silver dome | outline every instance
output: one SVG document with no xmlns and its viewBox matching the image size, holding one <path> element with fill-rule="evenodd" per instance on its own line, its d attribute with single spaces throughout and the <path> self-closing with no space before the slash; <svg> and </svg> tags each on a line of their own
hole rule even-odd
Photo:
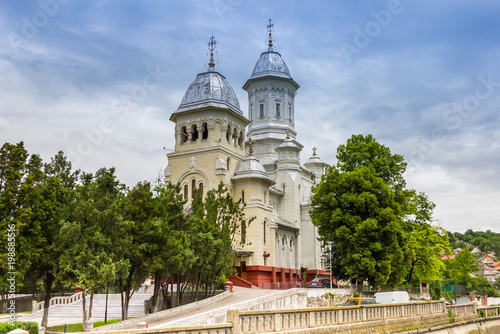
<svg viewBox="0 0 500 334">
<path fill-rule="evenodd" d="M 291 78 L 290 72 L 286 64 L 281 57 L 282 56 L 271 47 L 269 47 L 267 51 L 262 53 L 253 70 L 251 78 L 257 78 L 267 76 L 275 76 L 285 78 Z"/>
<path fill-rule="evenodd" d="M 246 179 L 250 178 L 255 179 L 259 179 L 270 183 L 274 182 L 269 178 L 268 174 L 263 166 L 258 159 L 256 159 L 253 155 L 249 155 L 242 161 L 239 164 L 231 178 L 231 180 Z"/>
<path fill-rule="evenodd" d="M 182 100 L 181 104 L 176 112 L 180 112 L 209 106 L 223 108 L 228 108 L 243 116 L 242 112 L 240 109 L 239 102 L 234 91 L 223 75 L 215 71 L 207 71 L 209 72 L 199 73 L 187 90 Z"/>
</svg>

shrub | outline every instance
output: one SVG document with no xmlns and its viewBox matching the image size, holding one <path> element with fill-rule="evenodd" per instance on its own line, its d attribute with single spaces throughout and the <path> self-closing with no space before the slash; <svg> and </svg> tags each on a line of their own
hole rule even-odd
<svg viewBox="0 0 500 334">
<path fill-rule="evenodd" d="M 456 320 L 454 316 L 453 311 L 450 309 L 448 309 L 449 323 L 454 323 Z"/>
<path fill-rule="evenodd" d="M 0 334 L 6 334 L 13 330 L 19 328 L 23 329 L 27 331 L 31 334 L 38 334 L 38 324 L 35 322 L 25 322 L 17 321 L 12 325 L 7 322 L 0 323 Z"/>
</svg>

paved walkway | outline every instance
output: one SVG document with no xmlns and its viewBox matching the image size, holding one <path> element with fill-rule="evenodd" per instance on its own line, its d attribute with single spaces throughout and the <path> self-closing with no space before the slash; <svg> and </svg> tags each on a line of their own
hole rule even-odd
<svg viewBox="0 0 500 334">
<path fill-rule="evenodd" d="M 228 308 L 234 305 L 251 300 L 255 299 L 272 294 L 277 293 L 284 290 L 280 290 L 260 289 L 255 287 L 251 289 L 247 288 L 237 287 L 233 287 L 233 293 L 227 298 L 220 301 L 216 303 L 199 309 L 194 311 L 184 313 L 184 314 L 168 318 L 162 321 L 154 322 L 148 324 L 148 328 L 159 328 L 163 327 L 169 323 L 186 318 L 198 315 L 222 308 Z"/>
</svg>

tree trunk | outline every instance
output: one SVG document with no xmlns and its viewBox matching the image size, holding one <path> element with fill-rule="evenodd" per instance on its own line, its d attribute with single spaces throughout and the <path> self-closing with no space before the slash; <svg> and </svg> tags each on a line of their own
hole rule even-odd
<svg viewBox="0 0 500 334">
<path fill-rule="evenodd" d="M 121 300 L 121 306 L 122 320 L 125 320 L 123 319 L 124 315 L 124 308 L 125 302 L 123 292 L 124 292 L 124 288 L 122 279 L 120 277 L 119 282 L 119 288 Z"/>
<path fill-rule="evenodd" d="M 173 308 L 177 306 L 176 304 L 176 300 L 174 291 L 173 286 L 174 288 L 174 284 L 172 281 L 170 285 L 171 289 L 171 307 Z"/>
<path fill-rule="evenodd" d="M 44 306 L 44 310 L 41 325 L 45 328 L 47 328 L 50 303 L 51 296 L 52 286 L 54 279 L 53 275 L 47 272 L 47 276 L 45 280 L 45 287 Z"/>
<path fill-rule="evenodd" d="M 94 291 L 92 290 L 90 297 L 89 313 L 88 316 L 90 318 L 92 318 L 92 309 L 93 305 Z"/>
<path fill-rule="evenodd" d="M 177 295 L 176 297 L 177 301 L 177 305 L 180 306 L 181 302 L 181 289 L 180 276 L 181 275 L 177 274 L 177 290 L 176 288 Z"/>
<path fill-rule="evenodd" d="M 82 291 L 82 301 L 83 313 L 83 317 L 82 324 L 85 324 L 86 320 L 87 321 L 86 304 L 86 296 L 84 288 Z"/>
<path fill-rule="evenodd" d="M 215 282 L 212 292 L 211 296 L 214 296 L 217 289 L 218 283 L 220 279 L 220 278 L 222 275 L 222 270 L 220 271 L 218 275 Z"/>
<path fill-rule="evenodd" d="M 198 275 L 196 283 L 195 302 L 196 301 L 198 301 L 198 296 L 199 288 L 201 277 L 201 272 L 199 272 Z"/>
<path fill-rule="evenodd" d="M 134 269 L 132 269 L 127 277 L 126 282 L 124 287 L 122 287 L 122 297 L 124 293 L 124 298 L 122 298 L 122 320 L 127 320 L 128 316 L 128 308 L 130 300 L 133 294 L 132 287 L 132 280 L 134 273 Z"/>
<path fill-rule="evenodd" d="M 165 310 L 169 308 L 168 297 L 168 293 L 170 278 L 166 283 L 162 283 L 161 292 L 163 299 L 163 304 L 161 304 L 161 308 L 159 305 L 158 307 L 162 309 L 160 310 Z"/>
<path fill-rule="evenodd" d="M 206 299 L 208 296 L 209 283 L 208 279 L 209 281 L 208 275 L 206 276 L 205 285 L 205 294 L 204 298 Z"/>
<path fill-rule="evenodd" d="M 154 288 L 153 295 L 150 301 L 149 309 L 149 313 L 153 313 L 157 311 L 158 309 L 158 302 L 160 298 L 160 292 L 162 283 L 161 280 L 162 280 L 161 275 L 159 271 L 156 271 L 155 276 L 155 283 Z"/>
<path fill-rule="evenodd" d="M 413 278 L 413 274 L 415 266 L 418 261 L 418 258 L 416 258 L 416 259 L 412 261 L 410 270 L 409 274 L 408 283 L 410 283 L 411 285 Z"/>
<path fill-rule="evenodd" d="M 128 309 L 130 298 L 128 297 L 128 293 L 125 291 L 124 290 L 125 296 L 125 303 L 122 308 L 122 320 L 127 320 L 128 318 Z"/>
</svg>

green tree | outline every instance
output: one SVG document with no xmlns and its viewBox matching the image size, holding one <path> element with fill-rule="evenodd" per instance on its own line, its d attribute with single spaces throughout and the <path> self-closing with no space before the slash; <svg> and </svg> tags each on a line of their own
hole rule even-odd
<svg viewBox="0 0 500 334">
<path fill-rule="evenodd" d="M 19 231 L 22 227 L 23 222 L 30 216 L 30 209 L 27 204 L 27 194 L 29 190 L 29 186 L 26 182 L 26 178 L 30 173 L 29 155 L 22 142 L 15 144 L 5 143 L 0 150 L 0 226 L 1 230 L 6 232 L 0 234 L 0 264 L 0 289 L 4 295 L 10 290 L 10 285 L 8 279 L 11 279 L 9 272 L 16 272 L 19 274 L 15 278 L 16 288 L 21 288 L 24 274 L 30 262 L 29 254 L 25 253 L 20 257 L 18 252 L 23 252 L 27 241 L 19 235 Z M 26 260 L 19 263 L 20 258 Z"/>
<path fill-rule="evenodd" d="M 339 147 L 337 152 L 338 166 L 327 166 L 321 182 L 313 189 L 311 216 L 324 242 L 332 241 L 332 269 L 337 278 L 354 280 L 360 283 L 366 280 L 371 286 L 394 285 L 402 281 L 407 271 L 404 253 L 406 238 L 403 222 L 408 210 L 407 200 L 411 193 L 405 189 L 405 181 L 402 175 L 407 165 L 402 156 L 391 153 L 387 147 L 376 142 L 372 136 L 353 135 L 346 144 Z"/>
<path fill-rule="evenodd" d="M 26 272 L 24 280 L 30 284 L 40 284 L 44 293 L 44 312 L 41 325 L 46 327 L 48 318 L 49 302 L 57 283 L 66 281 L 65 277 L 59 275 L 59 259 L 61 255 L 61 250 L 56 242 L 60 231 L 60 222 L 66 220 L 71 214 L 71 207 L 74 202 L 73 191 L 78 177 L 79 171 L 72 172 L 70 163 L 61 151 L 50 162 L 43 164 L 38 156 L 33 155 L 29 162 L 32 170 L 26 178 L 25 185 L 29 190 L 26 194 L 26 205 L 29 209 L 29 215 L 25 216 L 19 231 L 20 238 L 26 241 L 23 252 L 27 254 L 27 258 L 21 260 L 26 262 Z"/>
<path fill-rule="evenodd" d="M 55 288 L 64 285 L 68 278 L 62 275 L 58 275 L 60 250 L 56 241 L 60 231 L 60 221 L 65 220 L 71 213 L 71 206 L 74 200 L 72 191 L 75 186 L 78 177 L 79 171 L 72 172 L 70 163 L 61 151 L 54 156 L 49 163 L 44 163 L 40 157 L 34 154 L 30 156 L 22 143 L 15 145 L 5 143 L 0 151 L 0 216 L 2 228 L 7 227 L 15 227 L 15 238 L 16 260 L 13 269 L 2 265 L 2 275 L 7 268 L 17 272 L 16 285 L 25 291 L 34 293 L 40 291 L 44 292 L 44 311 L 41 325 L 46 327 L 48 318 L 49 302 Z"/>
<path fill-rule="evenodd" d="M 494 283 L 493 284 L 494 287 L 498 290 L 500 290 L 500 277 L 497 277 Z"/>
<path fill-rule="evenodd" d="M 190 235 L 192 239 L 191 243 L 194 253 L 198 255 L 189 274 L 197 283 L 197 287 L 202 281 L 206 288 L 206 295 L 214 294 L 216 288 L 222 277 L 231 275 L 234 271 L 232 264 L 234 259 L 233 245 L 237 242 L 235 239 L 235 233 L 240 227 L 244 220 L 248 226 L 255 218 L 246 217 L 244 213 L 245 204 L 240 201 L 235 202 L 221 181 L 218 187 L 207 192 L 204 199 L 198 191 L 193 201 L 192 210 L 189 216 L 190 224 L 192 231 Z"/>
<path fill-rule="evenodd" d="M 409 268 L 408 283 L 412 284 L 414 275 L 422 282 L 431 283 L 443 277 L 444 265 L 440 259 L 442 255 L 451 253 L 447 232 L 443 229 L 436 227 L 431 224 L 432 220 L 432 214 L 435 204 L 429 201 L 427 197 L 424 193 L 414 194 L 408 198 L 409 217 L 405 224 L 406 228 L 407 242 L 407 250 L 406 254 L 410 264 Z"/>
<path fill-rule="evenodd" d="M 472 286 L 475 290 L 478 295 L 485 295 L 489 297 L 500 297 L 500 294 L 493 284 L 490 283 L 487 278 L 482 275 L 480 275 L 472 281 Z"/>
<path fill-rule="evenodd" d="M 169 285 L 174 279 L 179 277 L 191 268 L 193 261 L 196 256 L 192 248 L 189 237 L 192 231 L 184 211 L 184 207 L 185 201 L 180 193 L 180 185 L 168 183 L 165 187 L 159 179 L 154 190 L 154 216 L 163 219 L 165 224 L 162 235 L 158 235 L 161 246 L 152 258 L 151 275 L 155 281 L 154 293 L 151 302 L 151 312 L 162 310 L 167 307 L 168 289 Z M 173 303 L 180 303 L 182 298 L 182 293 L 185 289 L 185 285 L 176 289 L 176 296 L 172 295 L 171 299 Z M 176 280 L 179 284 L 181 280 Z"/>
<path fill-rule="evenodd" d="M 83 294 L 83 322 L 85 322 L 87 314 L 85 296 L 88 290 L 91 294 L 89 311 L 88 315 L 92 316 L 92 308 L 94 291 L 101 286 L 108 286 L 116 277 L 116 273 L 119 268 L 127 264 L 120 263 L 121 257 L 115 250 L 112 240 L 113 231 L 116 229 L 121 218 L 124 186 L 118 182 L 114 174 L 114 168 L 108 169 L 102 168 L 97 171 L 95 176 L 89 173 L 82 173 L 80 183 L 75 190 L 75 200 L 71 217 L 66 221 L 61 222 L 61 228 L 58 240 L 61 249 L 60 268 L 63 274 L 71 274 L 74 278 L 74 282 L 82 288 Z"/>
<path fill-rule="evenodd" d="M 149 182 L 140 182 L 125 196 L 124 219 L 117 235 L 116 243 L 120 248 L 125 262 L 129 264 L 119 272 L 118 279 L 122 297 L 122 320 L 127 319 L 129 302 L 135 291 L 148 277 L 175 261 L 177 268 L 188 268 L 189 264 L 182 259 L 190 249 L 184 249 L 184 254 L 179 254 L 179 250 L 183 250 L 182 244 L 186 237 L 173 237 L 185 233 L 182 228 L 182 216 L 179 212 L 179 196 L 175 197 L 174 202 L 170 204 L 166 203 L 170 197 L 155 199 L 155 195 Z M 177 207 L 171 210 L 162 208 L 162 204 Z M 166 263 L 161 263 L 167 254 L 171 256 Z M 169 222 L 177 225 L 169 226 Z M 181 221 L 174 221 L 179 217 Z M 180 188 L 175 188 L 177 192 Z M 172 216 L 168 217 L 169 212 Z"/>
<path fill-rule="evenodd" d="M 475 257 L 473 256 L 467 247 L 460 252 L 456 255 L 455 259 L 445 260 L 446 270 L 447 268 L 447 274 L 449 281 L 455 284 L 462 284 L 466 285 L 467 289 L 471 289 L 473 285 L 473 279 L 471 274 L 478 271 L 478 265 Z"/>
</svg>

